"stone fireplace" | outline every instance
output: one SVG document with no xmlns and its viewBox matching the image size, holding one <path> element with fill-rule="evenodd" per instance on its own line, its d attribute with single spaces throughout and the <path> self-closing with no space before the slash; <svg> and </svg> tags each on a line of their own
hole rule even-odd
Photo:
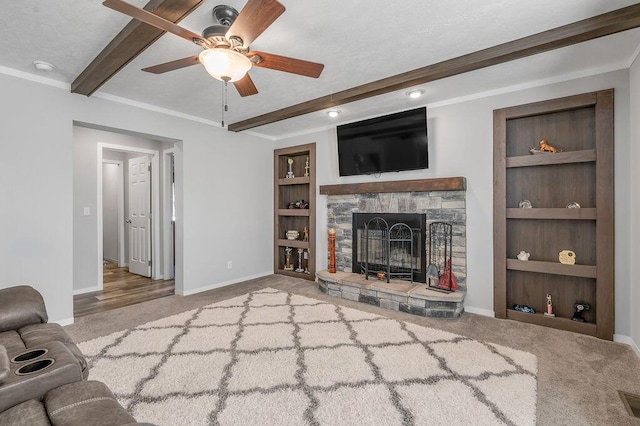
<svg viewBox="0 0 640 426">
<path fill-rule="evenodd" d="M 345 185 L 320 186 L 320 194 L 327 194 L 327 227 L 336 230 L 336 268 L 339 274 L 331 274 L 326 271 L 319 271 L 317 275 L 321 290 L 331 295 L 425 316 L 458 317 L 463 311 L 463 300 L 466 293 L 466 183 L 464 177 Z M 431 222 L 448 222 L 453 228 L 451 269 L 457 277 L 458 291 L 448 294 L 428 289 L 423 278 L 414 282 L 393 280 L 389 283 L 375 279 L 364 280 L 358 265 L 358 242 L 357 227 L 354 235 L 354 215 L 356 219 L 361 213 L 365 217 L 399 214 L 418 214 L 425 218 L 425 224 L 420 224 L 422 243 L 420 250 L 421 259 L 425 259 L 429 245 L 427 228 Z M 421 266 L 425 266 L 425 260 L 421 260 Z"/>
</svg>

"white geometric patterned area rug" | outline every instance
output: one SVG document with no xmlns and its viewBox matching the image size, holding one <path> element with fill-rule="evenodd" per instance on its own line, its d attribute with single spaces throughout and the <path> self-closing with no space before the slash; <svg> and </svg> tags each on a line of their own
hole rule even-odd
<svg viewBox="0 0 640 426">
<path fill-rule="evenodd" d="M 137 420 L 162 425 L 413 425 L 534 425 L 536 421 L 537 359 L 532 354 L 388 318 L 268 288 L 79 344 L 90 363 L 90 379 L 104 381 Z"/>
</svg>

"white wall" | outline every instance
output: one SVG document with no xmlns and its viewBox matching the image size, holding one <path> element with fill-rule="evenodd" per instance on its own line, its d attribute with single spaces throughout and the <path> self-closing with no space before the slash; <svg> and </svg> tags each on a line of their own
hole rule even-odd
<svg viewBox="0 0 640 426">
<path fill-rule="evenodd" d="M 615 87 L 616 238 L 616 333 L 628 336 L 630 332 L 631 310 L 628 301 L 630 294 L 629 254 L 630 240 L 628 230 L 631 216 L 628 192 L 630 179 L 629 148 L 629 73 L 625 70 L 567 82 L 539 87 L 437 107 L 428 107 L 429 165 L 428 170 L 381 174 L 378 180 L 397 180 L 460 176 L 467 177 L 467 292 L 466 306 L 493 312 L 493 185 L 492 181 L 493 159 L 493 109 Z M 282 147 L 317 141 L 317 185 L 374 181 L 374 176 L 338 177 L 336 134 L 336 128 L 278 141 L 277 146 Z M 326 196 L 318 196 L 317 217 L 317 260 L 319 269 L 327 268 Z"/>
<path fill-rule="evenodd" d="M 640 161 L 640 58 L 636 59 L 630 70 L 630 109 L 631 137 L 629 161 L 631 166 L 630 188 L 631 212 L 636 213 L 631 215 L 630 238 L 631 243 L 630 252 L 630 274 L 631 280 L 630 296 L 627 302 L 627 306 L 631 313 L 631 337 L 635 343 L 636 352 L 640 355 L 640 305 L 640 265 L 638 261 L 640 254 L 640 213 L 640 169 L 638 165 Z M 622 228 L 622 232 L 627 231 Z"/>
<path fill-rule="evenodd" d="M 70 94 L 68 88 L 46 85 L 0 73 L 0 115 L 3 119 L 0 128 L 4 151 L 0 165 L 0 195 L 3 201 L 0 218 L 3 230 L 0 240 L 0 288 L 28 282 L 42 292 L 52 321 L 68 321 L 72 318 L 73 270 L 73 219 L 75 211 L 73 196 L 73 121 L 146 135 L 161 140 L 180 140 L 176 145 L 176 182 L 179 190 L 176 233 L 177 259 L 183 263 L 176 271 L 176 287 L 179 292 L 188 293 L 272 272 L 272 159 L 273 143 L 245 134 L 235 134 L 211 125 L 103 99 Z M 225 262 L 231 258 L 235 267 L 227 271 Z M 90 205 L 95 212 L 95 201 Z"/>
<path fill-rule="evenodd" d="M 32 285 L 43 294 L 51 320 L 68 320 L 72 318 L 72 144 L 72 124 L 64 101 L 60 106 L 61 90 L 23 81 L 18 79 L 0 75 L 0 105 L 2 153 L 0 157 L 0 197 L 2 204 L 0 211 L 0 288 L 23 284 Z"/>
<path fill-rule="evenodd" d="M 118 202 L 118 184 L 122 166 L 118 164 L 103 163 L 102 167 L 103 171 L 103 216 L 103 257 L 113 262 L 117 263 L 118 259 Z"/>
</svg>

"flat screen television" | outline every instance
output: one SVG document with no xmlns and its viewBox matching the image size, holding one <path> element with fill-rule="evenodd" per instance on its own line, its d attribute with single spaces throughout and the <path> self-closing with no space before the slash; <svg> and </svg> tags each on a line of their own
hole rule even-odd
<svg viewBox="0 0 640 426">
<path fill-rule="evenodd" d="M 358 175 L 421 169 L 428 168 L 428 148 L 426 107 L 420 108 L 339 126 L 337 128 L 339 171 L 340 176 Z"/>
</svg>

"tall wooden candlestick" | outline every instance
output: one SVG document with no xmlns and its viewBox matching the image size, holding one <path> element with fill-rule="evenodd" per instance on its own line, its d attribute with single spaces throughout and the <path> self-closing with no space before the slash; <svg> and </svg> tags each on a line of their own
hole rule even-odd
<svg viewBox="0 0 640 426">
<path fill-rule="evenodd" d="M 335 243 L 336 233 L 335 229 L 329 229 L 328 234 L 329 232 L 329 272 L 332 273 L 336 273 L 336 266 L 335 247 Z"/>
</svg>

